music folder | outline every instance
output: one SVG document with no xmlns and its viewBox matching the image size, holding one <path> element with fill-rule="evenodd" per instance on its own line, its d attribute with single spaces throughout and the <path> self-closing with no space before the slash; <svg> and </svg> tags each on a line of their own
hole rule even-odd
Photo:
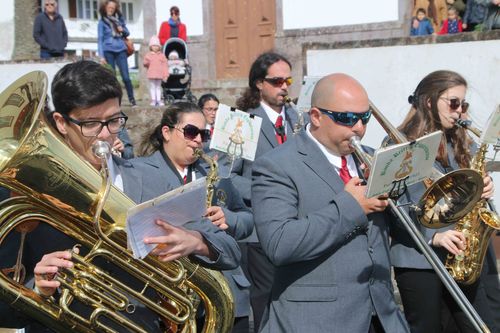
<svg viewBox="0 0 500 333">
<path fill-rule="evenodd" d="M 155 245 L 144 244 L 144 237 L 152 237 L 166 235 L 165 229 L 155 224 L 155 220 L 159 219 L 175 226 L 181 226 L 188 222 L 200 219 L 206 212 L 206 200 L 207 196 L 206 185 L 206 177 L 202 177 L 190 183 L 150 200 L 130 208 L 127 213 L 127 219 L 126 226 L 128 247 L 132 249 L 134 257 L 138 259 L 142 259 L 148 255 L 155 247 Z"/>
<path fill-rule="evenodd" d="M 480 142 L 495 145 L 500 145 L 500 105 L 498 105 L 495 111 L 490 115 L 486 124 L 485 129 L 482 133 L 480 140 Z"/>
<path fill-rule="evenodd" d="M 394 186 L 394 182 L 403 181 L 409 186 L 423 180 L 431 175 L 433 166 L 437 153 L 442 133 L 441 131 L 436 131 L 411 142 L 403 143 L 381 148 L 376 151 L 374 155 L 369 177 L 366 196 L 369 197 L 377 197 L 384 194 L 388 194 Z"/>
<path fill-rule="evenodd" d="M 261 118 L 220 103 L 215 119 L 213 135 L 210 142 L 210 149 L 214 149 L 225 153 L 234 159 L 241 158 L 253 161 L 255 157 L 260 131 L 262 120 Z"/>
</svg>

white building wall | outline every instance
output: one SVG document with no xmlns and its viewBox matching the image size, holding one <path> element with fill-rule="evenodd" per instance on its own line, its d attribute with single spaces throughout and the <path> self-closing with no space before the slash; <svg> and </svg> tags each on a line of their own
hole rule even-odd
<svg viewBox="0 0 500 333">
<path fill-rule="evenodd" d="M 283 8 L 283 25 L 285 30 L 290 29 L 295 29 L 321 27 L 348 25 L 394 21 L 398 21 L 398 0 L 359 0 L 355 1 L 337 0 L 310 0 L 306 1 L 300 0 L 282 0 Z"/>
<path fill-rule="evenodd" d="M 0 31 L 3 31 L 0 35 L 0 60 L 9 60 L 11 59 L 14 47 L 14 0 L 2 0 L 2 9 L 0 12 Z"/>
</svg>

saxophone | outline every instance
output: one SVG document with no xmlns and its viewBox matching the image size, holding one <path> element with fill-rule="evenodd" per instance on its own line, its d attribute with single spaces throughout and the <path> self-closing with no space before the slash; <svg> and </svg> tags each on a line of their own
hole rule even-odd
<svg viewBox="0 0 500 333">
<path fill-rule="evenodd" d="M 209 165 L 210 169 L 207 175 L 206 180 L 207 195 L 206 204 L 206 208 L 212 206 L 212 202 L 215 190 L 215 185 L 219 179 L 218 174 L 218 164 L 215 158 L 211 157 L 207 154 L 204 153 L 202 149 L 197 148 L 194 152 L 194 155 L 202 159 Z"/>
<path fill-rule="evenodd" d="M 458 282 L 465 285 L 470 285 L 476 281 L 480 275 L 490 237 L 494 229 L 500 230 L 500 220 L 497 214 L 489 209 L 487 200 L 482 199 L 476 203 L 471 211 L 456 223 L 455 230 L 462 232 L 466 239 L 466 249 L 458 255 L 448 254 L 445 265 L 451 276 Z M 486 175 L 485 166 L 485 158 L 488 147 L 486 143 L 482 143 L 478 151 L 471 162 L 471 168 L 479 172 L 483 177 Z M 471 121 L 459 120 L 458 125 L 466 128 L 479 137 L 480 133 L 478 129 L 470 127 Z"/>
</svg>

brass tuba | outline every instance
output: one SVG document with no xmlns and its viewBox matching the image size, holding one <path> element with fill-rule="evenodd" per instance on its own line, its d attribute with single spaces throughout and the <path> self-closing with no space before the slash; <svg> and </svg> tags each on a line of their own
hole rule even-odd
<svg viewBox="0 0 500 333">
<path fill-rule="evenodd" d="M 136 310 L 137 304 L 146 308 L 166 323 L 170 332 L 196 332 L 196 310 L 200 301 L 204 303 L 205 311 L 204 332 L 230 332 L 233 319 L 233 306 L 230 290 L 221 273 L 203 268 L 185 258 L 168 263 L 164 263 L 151 256 L 136 261 L 128 250 L 125 229 L 126 211 L 135 204 L 120 191 L 112 187 L 107 201 L 100 203 L 103 207 L 98 232 L 94 227 L 93 216 L 99 208 L 101 177 L 93 167 L 74 153 L 47 124 L 43 113 L 48 82 L 45 73 L 38 71 L 23 76 L 6 89 L 0 96 L 0 186 L 6 187 L 18 195 L 0 203 L 0 249 L 10 234 L 35 221 L 49 225 L 56 232 L 62 233 L 82 246 L 82 254 L 73 253 L 74 267 L 61 273 L 61 292 L 59 300 L 42 297 L 23 284 L 17 273 L 12 279 L 5 268 L 0 271 L 0 298 L 13 307 L 56 331 L 63 332 L 114 332 L 118 331 L 147 332 L 143 327 L 126 316 Z M 108 274 L 107 269 L 98 263 L 103 260 L 109 262 L 121 272 L 117 275 Z M 86 311 L 82 313 L 75 312 L 73 307 L 76 303 L 84 305 Z M 135 281 L 130 286 L 125 283 L 131 280 Z M 17 264 L 14 270 L 22 270 Z"/>
<path fill-rule="evenodd" d="M 487 200 L 483 199 L 478 201 L 471 211 L 457 222 L 455 226 L 455 230 L 461 231 L 464 235 L 466 239 L 466 248 L 463 253 L 458 255 L 448 254 L 445 265 L 450 274 L 456 281 L 466 285 L 474 283 L 480 276 L 491 234 L 495 229 L 500 230 L 500 220 L 498 215 L 487 207 Z M 470 167 L 480 173 L 483 177 L 486 175 L 485 166 L 485 158 L 488 145 L 483 142 L 472 160 Z M 466 128 L 479 138 L 481 134 L 477 128 L 472 128 L 469 121 L 459 119 L 458 125 Z"/>
</svg>

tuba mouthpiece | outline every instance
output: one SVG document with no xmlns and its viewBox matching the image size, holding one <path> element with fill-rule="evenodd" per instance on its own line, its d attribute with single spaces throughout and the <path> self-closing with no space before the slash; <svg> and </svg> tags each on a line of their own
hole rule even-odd
<svg viewBox="0 0 500 333">
<path fill-rule="evenodd" d="M 92 146 L 92 150 L 95 155 L 100 158 L 107 158 L 111 153 L 111 148 L 109 143 L 105 141 L 103 141 L 97 140 Z"/>
</svg>

